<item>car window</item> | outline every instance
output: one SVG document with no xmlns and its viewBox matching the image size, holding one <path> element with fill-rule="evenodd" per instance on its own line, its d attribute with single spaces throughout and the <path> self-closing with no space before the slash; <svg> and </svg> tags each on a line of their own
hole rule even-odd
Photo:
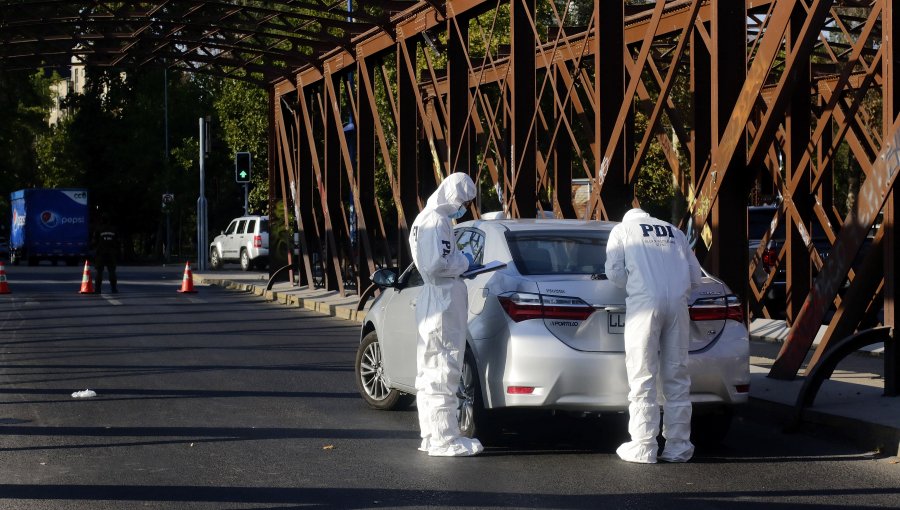
<svg viewBox="0 0 900 510">
<path fill-rule="evenodd" d="M 259 232 L 262 233 L 267 233 L 269 232 L 268 225 L 268 220 L 265 218 L 260 218 L 260 227 Z"/>
<path fill-rule="evenodd" d="M 597 274 L 605 272 L 604 268 L 609 231 L 577 232 L 539 231 L 528 231 L 526 232 L 506 232 L 506 238 L 516 267 L 522 275 L 551 274 Z"/>
<path fill-rule="evenodd" d="M 246 220 L 239 220 L 236 232 L 238 234 L 244 234 L 245 230 Z"/>
<path fill-rule="evenodd" d="M 247 226 L 246 232 L 249 233 L 253 233 L 255 232 L 256 224 L 256 219 L 252 219 L 248 221 Z"/>
<path fill-rule="evenodd" d="M 233 234 L 235 231 L 237 225 L 237 221 L 233 220 L 228 226 L 225 232 L 223 232 L 227 235 Z"/>
<path fill-rule="evenodd" d="M 465 229 L 456 231 L 457 239 L 457 246 L 460 251 L 472 255 L 473 259 L 476 263 L 483 263 L 484 241 L 485 237 L 482 232 L 474 229 Z"/>
</svg>

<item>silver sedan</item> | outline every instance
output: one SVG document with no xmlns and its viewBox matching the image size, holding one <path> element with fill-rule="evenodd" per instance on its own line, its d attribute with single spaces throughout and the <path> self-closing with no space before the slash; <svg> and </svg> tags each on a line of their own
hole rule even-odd
<svg viewBox="0 0 900 510">
<path fill-rule="evenodd" d="M 499 261 L 507 264 L 504 268 L 465 280 L 469 292 L 468 332 L 460 395 L 460 426 L 465 435 L 481 435 L 495 426 L 496 411 L 506 409 L 607 413 L 627 411 L 628 386 L 624 358 L 625 293 L 607 280 L 604 273 L 605 247 L 613 222 L 550 219 L 520 220 L 475 220 L 456 226 L 457 246 L 480 263 Z M 692 378 L 691 396 L 695 409 L 695 438 L 700 442 L 717 442 L 727 433 L 733 406 L 747 402 L 749 391 L 749 342 L 741 305 L 723 282 L 707 274 L 701 287 L 694 291 L 690 303 L 691 327 L 689 370 Z M 355 364 L 357 385 L 363 398 L 375 409 L 394 409 L 407 406 L 415 399 L 416 333 L 415 304 L 423 283 L 414 265 L 403 270 L 381 269 L 372 278 L 382 290 L 364 320 Z"/>
</svg>

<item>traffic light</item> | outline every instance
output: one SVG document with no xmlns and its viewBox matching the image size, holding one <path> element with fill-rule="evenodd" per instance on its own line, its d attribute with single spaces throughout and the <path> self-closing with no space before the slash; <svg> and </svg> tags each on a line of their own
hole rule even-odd
<svg viewBox="0 0 900 510">
<path fill-rule="evenodd" d="M 251 178 L 251 154 L 248 152 L 237 152 L 235 155 L 235 177 L 237 183 L 249 183 Z"/>
</svg>

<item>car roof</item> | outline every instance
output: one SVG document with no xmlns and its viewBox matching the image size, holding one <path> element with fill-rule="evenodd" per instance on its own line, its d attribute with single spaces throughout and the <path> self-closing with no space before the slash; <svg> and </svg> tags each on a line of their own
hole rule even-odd
<svg viewBox="0 0 900 510">
<path fill-rule="evenodd" d="M 568 230 L 575 231 L 588 229 L 597 230 L 611 230 L 618 222 L 591 220 L 567 219 L 497 219 L 495 220 L 474 220 L 462 223 L 457 227 L 471 227 L 483 229 L 501 229 L 509 231 L 527 231 Z"/>
</svg>

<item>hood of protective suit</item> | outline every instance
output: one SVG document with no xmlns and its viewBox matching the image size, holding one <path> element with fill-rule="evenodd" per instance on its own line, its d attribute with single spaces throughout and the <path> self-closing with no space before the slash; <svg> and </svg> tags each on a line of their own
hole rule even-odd
<svg viewBox="0 0 900 510">
<path fill-rule="evenodd" d="M 650 217 L 649 213 L 648 213 L 643 210 L 639 208 L 634 208 L 625 213 L 622 219 L 622 222 L 626 222 L 635 220 L 641 218 L 645 218 Z"/>
<path fill-rule="evenodd" d="M 426 207 L 434 210 L 440 214 L 444 215 L 448 215 L 457 211 L 461 205 L 475 198 L 476 189 L 474 183 L 470 177 L 464 173 L 458 172 L 450 175 L 441 182 L 437 189 L 429 198 L 427 202 Z"/>
</svg>

